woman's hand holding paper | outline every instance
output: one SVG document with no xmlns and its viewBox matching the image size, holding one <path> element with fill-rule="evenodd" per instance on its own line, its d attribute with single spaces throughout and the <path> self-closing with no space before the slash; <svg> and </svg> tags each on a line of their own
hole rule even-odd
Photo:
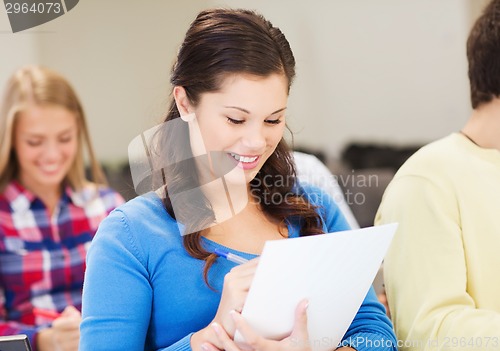
<svg viewBox="0 0 500 351">
<path fill-rule="evenodd" d="M 287 337 L 279 341 L 267 339 L 260 336 L 254 331 L 237 311 L 231 311 L 230 314 L 238 331 L 240 332 L 249 348 L 255 351 L 283 351 L 287 350 L 302 351 L 310 351 L 308 331 L 307 330 L 307 312 L 308 300 L 302 300 L 298 305 L 295 312 L 295 323 L 291 334 Z M 215 323 L 211 326 L 217 337 L 219 348 L 212 344 L 206 343 L 202 344 L 202 350 L 207 351 L 217 351 L 221 349 L 228 351 L 239 351 L 243 349 L 234 342 L 232 338 L 219 324 Z"/>
</svg>

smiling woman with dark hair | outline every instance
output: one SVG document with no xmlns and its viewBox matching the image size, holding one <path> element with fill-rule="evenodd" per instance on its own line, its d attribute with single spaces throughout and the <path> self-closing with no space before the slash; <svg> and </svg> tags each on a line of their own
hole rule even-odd
<svg viewBox="0 0 500 351">
<path fill-rule="evenodd" d="M 237 327 L 256 350 L 290 349 L 308 350 L 306 300 L 297 305 L 294 332 L 282 340 L 267 340 L 255 335 L 239 314 L 244 304 L 265 241 L 319 234 L 349 229 L 344 218 L 332 199 L 317 189 L 297 182 L 291 153 L 283 138 L 289 90 L 295 74 L 295 61 L 289 45 L 282 32 L 261 16 L 249 10 L 220 10 L 202 11 L 189 28 L 172 71 L 173 99 L 164 124 L 155 135 L 156 146 L 152 154 L 160 165 L 158 174 L 165 185 L 155 191 L 135 199 L 113 213 L 101 226 L 88 256 L 80 350 L 198 350 L 239 349 L 232 340 Z M 395 349 L 395 341 L 390 322 L 371 288 L 343 340 L 345 348 L 367 349 L 371 345 L 389 345 L 385 349 Z M 218 248 L 251 260 L 238 266 L 213 254 Z M 273 182 L 268 179 L 287 179 L 291 182 Z"/>
</svg>

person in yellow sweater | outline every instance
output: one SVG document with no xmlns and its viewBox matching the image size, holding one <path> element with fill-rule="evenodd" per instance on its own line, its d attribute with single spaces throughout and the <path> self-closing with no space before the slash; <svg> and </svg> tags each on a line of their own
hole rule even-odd
<svg viewBox="0 0 500 351">
<path fill-rule="evenodd" d="M 403 165 L 386 190 L 375 220 L 376 224 L 399 222 L 399 227 L 384 264 L 384 274 L 388 301 L 401 350 L 500 350 L 500 107 L 500 0 L 492 0 L 474 26 L 467 41 L 467 51 L 473 112 L 463 129 L 422 148 Z"/>
</svg>

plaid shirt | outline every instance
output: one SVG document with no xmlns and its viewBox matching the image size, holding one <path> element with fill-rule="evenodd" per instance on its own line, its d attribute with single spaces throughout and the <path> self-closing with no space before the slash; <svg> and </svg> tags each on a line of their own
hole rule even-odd
<svg viewBox="0 0 500 351">
<path fill-rule="evenodd" d="M 36 307 L 60 312 L 70 304 L 81 310 L 81 298 L 85 266 L 85 258 L 87 250 L 100 222 L 116 207 L 123 202 L 122 196 L 108 188 L 101 188 L 96 192 L 93 186 L 78 192 L 73 191 L 70 187 L 66 187 L 58 206 L 51 217 L 42 201 L 14 180 L 8 185 L 0 196 L 0 335 L 27 334 L 32 344 L 36 347 L 34 337 L 39 327 L 46 325 L 51 321 L 39 316 L 34 316 L 32 309 Z"/>
</svg>

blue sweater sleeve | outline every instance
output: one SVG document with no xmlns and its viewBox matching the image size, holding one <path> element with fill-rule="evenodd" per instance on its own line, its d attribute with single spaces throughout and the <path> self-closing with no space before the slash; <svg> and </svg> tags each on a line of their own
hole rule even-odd
<svg viewBox="0 0 500 351">
<path fill-rule="evenodd" d="M 138 241 L 131 233 L 126 215 L 119 210 L 115 210 L 101 224 L 88 252 L 83 295 L 81 333 L 79 351 L 120 351 L 124 350 L 135 351 L 151 350 L 162 351 L 186 351 L 191 350 L 190 340 L 192 332 L 168 347 L 160 348 L 150 345 L 146 345 L 147 335 L 150 322 L 153 295 L 148 268 L 147 255 Z"/>
<path fill-rule="evenodd" d="M 351 346 L 359 351 L 370 350 L 386 351 L 393 350 L 397 350 L 397 343 L 392 324 L 385 312 L 385 309 L 378 299 L 372 286 L 367 294 L 354 319 L 343 338 L 341 346 Z M 329 195 L 314 187 L 306 186 L 305 189 L 308 198 L 318 209 L 324 220 L 324 225 L 326 232 L 336 232 L 350 229 L 345 219 L 333 200 Z"/>
<path fill-rule="evenodd" d="M 156 351 L 190 351 L 192 350 L 190 342 L 191 337 L 194 333 L 191 333 L 186 336 L 168 347 L 159 349 Z"/>
<path fill-rule="evenodd" d="M 146 337 L 150 315 L 150 302 L 152 298 L 152 293 L 148 278 L 148 273 L 145 267 L 143 254 L 131 235 L 125 216 L 121 211 L 115 209 L 101 224 L 88 252 L 83 295 L 81 333 L 79 350 L 83 351 L 116 350 L 144 350 Z"/>
<path fill-rule="evenodd" d="M 397 350 L 397 344 L 396 339 L 391 322 L 385 312 L 385 308 L 378 300 L 372 286 L 369 291 L 349 328 L 343 338 L 342 343 L 343 346 L 350 346 L 359 351 L 369 350 L 388 351 Z"/>
<path fill-rule="evenodd" d="M 87 254 L 87 266 L 83 293 L 82 312 L 82 322 L 80 328 L 80 351 L 142 351 L 146 350 L 167 351 L 191 351 L 191 333 L 187 332 L 185 336 L 170 346 L 162 348 L 147 344 L 147 335 L 151 317 L 151 309 L 153 294 L 150 280 L 151 274 L 148 269 L 148 255 L 130 229 L 126 214 L 118 209 L 111 213 L 101 224 Z"/>
</svg>

